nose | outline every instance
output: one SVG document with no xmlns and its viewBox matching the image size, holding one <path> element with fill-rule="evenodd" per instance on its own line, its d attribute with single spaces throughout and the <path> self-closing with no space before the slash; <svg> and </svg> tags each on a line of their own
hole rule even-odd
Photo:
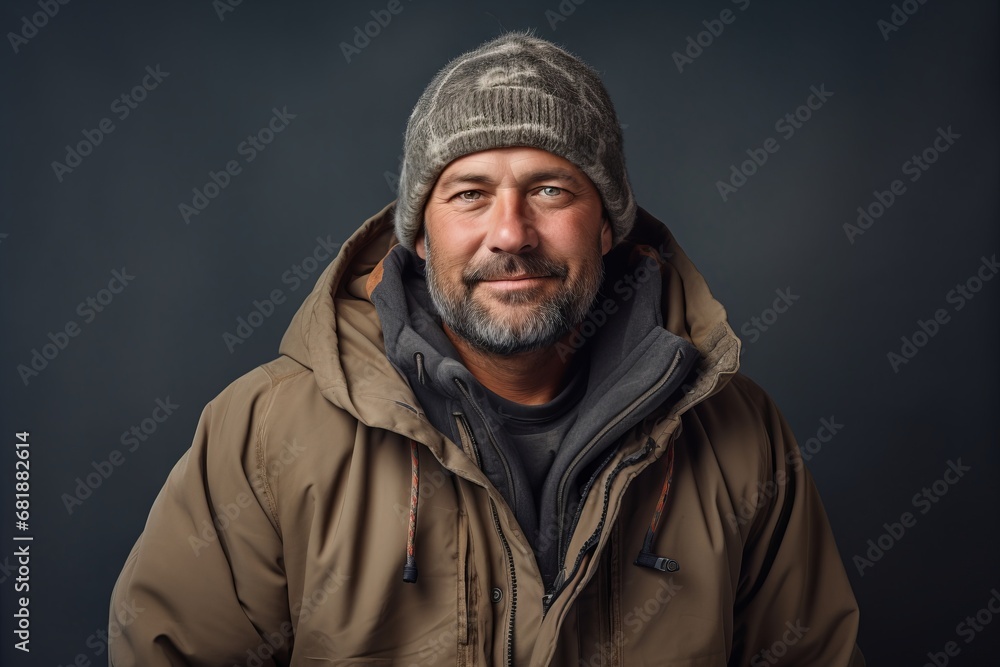
<svg viewBox="0 0 1000 667">
<path fill-rule="evenodd" d="M 520 254 L 531 251 L 538 245 L 538 237 L 532 220 L 527 213 L 527 208 L 521 195 L 516 188 L 499 190 L 488 214 L 488 228 L 484 242 L 491 252 L 504 252 L 512 254 Z"/>
</svg>

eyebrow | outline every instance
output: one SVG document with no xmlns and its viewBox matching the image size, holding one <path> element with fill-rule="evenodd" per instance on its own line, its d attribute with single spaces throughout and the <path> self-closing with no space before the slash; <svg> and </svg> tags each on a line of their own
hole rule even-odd
<svg viewBox="0 0 1000 667">
<path fill-rule="evenodd" d="M 524 175 L 524 182 L 531 183 L 548 180 L 561 180 L 577 186 L 581 185 L 580 181 L 571 171 L 560 168 L 554 168 L 530 172 Z M 446 189 L 460 183 L 472 183 L 488 185 L 494 185 L 496 180 L 484 174 L 475 172 L 460 172 L 448 176 L 440 181 L 438 187 L 442 189 Z"/>
</svg>

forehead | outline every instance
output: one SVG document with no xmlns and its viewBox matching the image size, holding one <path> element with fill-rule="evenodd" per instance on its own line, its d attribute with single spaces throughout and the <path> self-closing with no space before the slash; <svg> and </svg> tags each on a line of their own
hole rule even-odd
<svg viewBox="0 0 1000 667">
<path fill-rule="evenodd" d="M 542 149 L 531 147 L 505 147 L 485 150 L 462 156 L 449 163 L 438 177 L 438 184 L 468 175 L 496 176 L 505 172 L 521 173 L 531 171 L 545 171 L 557 175 L 562 174 L 571 179 L 585 181 L 589 180 L 586 176 L 576 165 L 562 157 Z"/>
</svg>

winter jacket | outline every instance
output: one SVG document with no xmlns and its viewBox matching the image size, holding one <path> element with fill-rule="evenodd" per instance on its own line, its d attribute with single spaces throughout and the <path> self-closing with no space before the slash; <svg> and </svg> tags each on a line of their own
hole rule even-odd
<svg viewBox="0 0 1000 667">
<path fill-rule="evenodd" d="M 769 396 L 738 371 L 740 344 L 705 282 L 664 225 L 641 210 L 628 240 L 634 278 L 642 276 L 640 262 L 656 268 L 663 328 L 697 350 L 681 384 L 616 439 L 576 483 L 566 537 L 549 532 L 563 567 L 554 589 L 545 587 L 534 552 L 514 512 L 481 464 L 486 445 L 457 416 L 450 434 L 435 428 L 405 377 L 387 358 L 384 331 L 371 295 L 378 290 L 394 240 L 391 203 L 349 238 L 294 317 L 279 347 L 280 356 L 235 381 L 204 408 L 192 445 L 171 471 L 115 586 L 111 601 L 109 665 L 132 665 L 323 665 L 654 665 L 696 667 L 732 665 L 864 665 L 856 643 L 858 610 L 818 494 L 787 424 Z M 672 358 L 659 382 L 672 383 L 682 360 Z M 635 406 L 630 404 L 606 426 L 614 430 Z"/>
</svg>

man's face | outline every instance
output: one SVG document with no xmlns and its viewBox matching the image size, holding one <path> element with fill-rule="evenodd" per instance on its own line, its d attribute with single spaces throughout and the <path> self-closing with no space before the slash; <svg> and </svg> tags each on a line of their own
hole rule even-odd
<svg viewBox="0 0 1000 667">
<path fill-rule="evenodd" d="M 590 179 L 572 162 L 537 148 L 518 147 L 487 150 L 453 160 L 440 175 L 425 206 L 425 224 L 415 242 L 418 255 L 428 261 L 426 270 L 429 292 L 446 326 L 478 350 L 494 355 L 511 355 L 551 346 L 585 317 L 603 278 L 603 257 L 612 246 L 612 229 L 603 216 L 600 195 Z"/>
</svg>

